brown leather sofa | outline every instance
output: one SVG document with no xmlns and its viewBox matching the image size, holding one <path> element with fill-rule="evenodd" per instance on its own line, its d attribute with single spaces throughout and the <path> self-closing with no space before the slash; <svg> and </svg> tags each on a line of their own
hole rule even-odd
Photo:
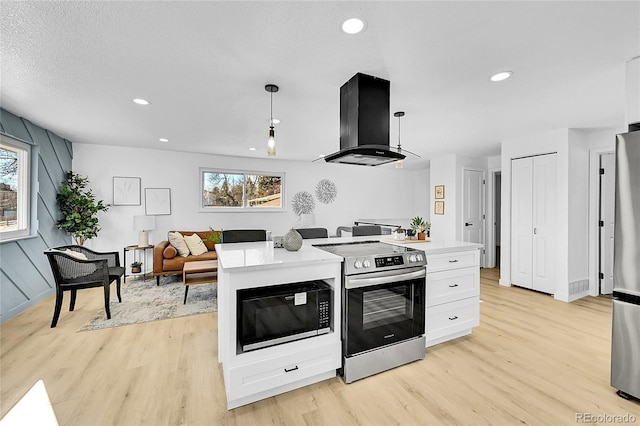
<svg viewBox="0 0 640 426">
<path fill-rule="evenodd" d="M 192 261 L 213 260 L 217 260 L 217 254 L 215 251 L 214 243 L 205 240 L 211 235 L 212 231 L 177 231 L 184 236 L 191 235 L 195 233 L 201 237 L 209 251 L 199 256 L 190 255 L 186 257 L 179 256 L 176 250 L 170 244 L 168 240 L 159 242 L 154 248 L 153 257 L 153 274 L 156 278 L 158 286 L 162 276 L 177 275 L 182 274 L 182 270 L 185 262 Z"/>
</svg>

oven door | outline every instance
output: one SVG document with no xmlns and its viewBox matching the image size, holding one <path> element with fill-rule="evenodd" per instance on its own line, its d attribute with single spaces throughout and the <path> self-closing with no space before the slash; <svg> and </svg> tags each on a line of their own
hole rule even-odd
<svg viewBox="0 0 640 426">
<path fill-rule="evenodd" d="M 343 315 L 344 356 L 349 356 L 405 340 L 423 335 L 425 328 L 425 286 L 426 268 L 420 267 L 390 271 L 378 272 L 345 277 Z"/>
</svg>

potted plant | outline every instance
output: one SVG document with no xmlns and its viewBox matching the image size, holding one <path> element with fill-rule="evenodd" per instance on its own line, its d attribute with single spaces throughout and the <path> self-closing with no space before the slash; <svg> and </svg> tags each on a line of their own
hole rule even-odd
<svg viewBox="0 0 640 426">
<path fill-rule="evenodd" d="M 142 262 L 138 261 L 135 261 L 131 263 L 131 273 L 141 273 L 141 270 Z"/>
<path fill-rule="evenodd" d="M 110 206 L 104 204 L 102 200 L 96 200 L 91 190 L 87 188 L 89 179 L 72 172 L 68 172 L 56 199 L 63 217 L 56 224 L 57 228 L 66 231 L 71 234 L 78 245 L 83 245 L 84 241 L 97 236 L 100 229 L 97 216 L 98 212 L 102 211 L 106 212 Z"/>
<path fill-rule="evenodd" d="M 209 227 L 210 231 L 209 235 L 202 241 L 207 242 L 214 244 L 217 244 L 221 242 L 221 231 L 215 230 L 211 227 Z"/>
<path fill-rule="evenodd" d="M 417 232 L 418 240 L 425 240 L 426 234 L 429 230 L 431 225 L 430 222 L 424 221 L 422 217 L 417 216 L 412 219 L 411 225 L 410 223 L 411 228 Z"/>
</svg>

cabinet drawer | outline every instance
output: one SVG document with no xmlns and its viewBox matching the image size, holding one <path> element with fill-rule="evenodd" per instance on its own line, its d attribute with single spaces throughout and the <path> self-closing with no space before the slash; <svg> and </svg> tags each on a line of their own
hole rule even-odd
<svg viewBox="0 0 640 426">
<path fill-rule="evenodd" d="M 450 253 L 448 253 L 427 255 L 427 273 L 445 270 L 463 268 L 473 266 L 479 266 L 479 249 L 470 250 Z"/>
<path fill-rule="evenodd" d="M 463 299 L 479 295 L 479 267 L 469 267 L 458 269 L 431 273 L 427 274 L 426 285 L 427 306 L 432 306 Z"/>
<path fill-rule="evenodd" d="M 479 297 L 472 297 L 470 298 L 426 308 L 426 328 L 427 340 L 432 341 L 473 327 L 479 325 Z"/>
<path fill-rule="evenodd" d="M 229 369 L 229 379 L 230 385 L 228 391 L 229 399 L 237 399 L 301 380 L 336 369 L 341 367 L 341 348 L 339 342 L 333 342 L 320 346 L 316 345 L 308 349 L 265 359 L 257 362 L 235 366 Z"/>
</svg>

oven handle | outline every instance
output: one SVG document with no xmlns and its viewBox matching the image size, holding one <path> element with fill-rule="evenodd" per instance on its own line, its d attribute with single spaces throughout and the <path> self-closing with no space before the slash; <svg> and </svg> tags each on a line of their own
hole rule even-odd
<svg viewBox="0 0 640 426">
<path fill-rule="evenodd" d="M 362 276 L 349 276 L 345 277 L 345 289 L 352 289 L 365 287 L 384 284 L 395 283 L 415 279 L 426 278 L 426 268 L 421 268 L 418 270 L 413 272 L 401 273 L 397 273 L 397 271 L 388 271 L 377 273 L 375 277 L 370 276 L 374 274 L 367 274 L 366 277 Z"/>
</svg>

